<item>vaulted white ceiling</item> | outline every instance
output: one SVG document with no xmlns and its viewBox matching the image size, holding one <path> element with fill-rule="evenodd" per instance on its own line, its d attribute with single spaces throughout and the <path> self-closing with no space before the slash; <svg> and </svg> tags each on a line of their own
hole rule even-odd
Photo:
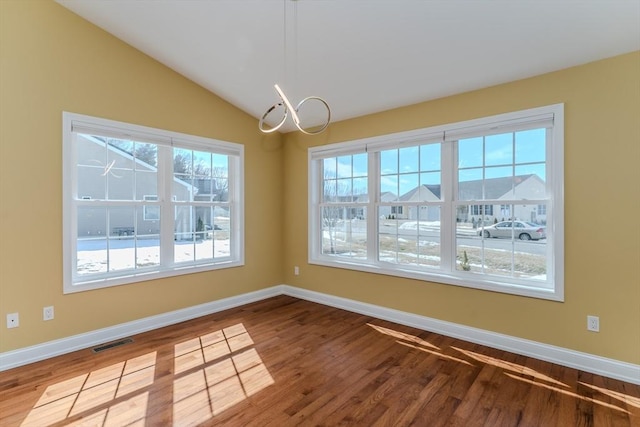
<svg viewBox="0 0 640 427">
<path fill-rule="evenodd" d="M 231 0 L 56 0 L 62 5 L 219 96 L 258 119 L 278 100 L 273 84 L 278 82 L 295 104 L 304 97 L 313 95 L 325 98 L 331 107 L 333 121 L 341 120 L 524 78 L 640 49 L 640 0 Z"/>
</svg>

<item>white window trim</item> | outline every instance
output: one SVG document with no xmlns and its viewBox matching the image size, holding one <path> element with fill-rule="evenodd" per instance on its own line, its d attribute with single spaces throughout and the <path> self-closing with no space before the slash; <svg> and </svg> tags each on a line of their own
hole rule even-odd
<svg viewBox="0 0 640 427">
<path fill-rule="evenodd" d="M 310 148 L 308 152 L 309 180 L 308 184 L 309 240 L 308 262 L 312 264 L 447 284 L 536 298 L 558 301 L 564 301 L 564 103 L 433 127 Z M 535 285 L 533 281 L 483 275 L 471 272 L 459 272 L 455 269 L 455 227 L 451 226 L 441 234 L 443 270 L 437 272 L 378 261 L 370 255 L 377 250 L 377 215 L 373 215 L 376 206 L 378 165 L 374 156 L 369 156 L 369 202 L 366 206 L 369 213 L 367 227 L 369 258 L 365 260 L 340 259 L 321 254 L 321 220 L 318 206 L 322 194 L 321 159 L 329 157 L 367 152 L 372 152 L 437 141 L 446 142 L 481 134 L 486 135 L 541 127 L 553 122 L 548 131 L 546 151 L 546 178 L 547 192 L 551 201 L 547 209 L 548 246 L 548 264 L 553 271 L 547 271 L 549 288 Z M 450 144 L 442 144 L 442 180 L 443 192 L 449 193 L 448 202 L 442 203 L 441 218 L 452 218 L 453 169 L 454 153 Z M 478 204 L 486 204 L 483 200 Z"/>
<path fill-rule="evenodd" d="M 62 157 L 63 171 L 63 291 L 66 294 L 175 276 L 241 266 L 245 264 L 244 217 L 244 146 L 240 144 L 105 119 L 67 112 L 62 113 L 63 136 Z M 191 264 L 174 263 L 172 259 L 166 261 L 158 267 L 124 272 L 120 275 L 109 275 L 88 277 L 81 280 L 74 274 L 77 242 L 77 227 L 75 178 L 76 160 L 73 140 L 75 133 L 90 133 L 153 143 L 159 146 L 177 146 L 188 149 L 203 150 L 229 155 L 229 176 L 233 177 L 229 186 L 229 203 L 232 209 L 232 215 L 230 219 L 231 229 L 230 256 L 217 260 L 205 260 Z M 163 189 L 170 188 L 172 176 L 167 171 L 159 173 L 159 205 L 163 212 L 162 217 L 167 218 L 166 211 L 172 210 L 176 200 L 163 197 Z M 161 236 L 173 235 L 173 224 L 162 220 Z M 166 260 L 166 245 L 160 245 L 161 256 Z M 123 202 L 130 205 L 142 205 L 144 201 Z M 195 205 L 199 202 L 188 202 Z"/>
</svg>

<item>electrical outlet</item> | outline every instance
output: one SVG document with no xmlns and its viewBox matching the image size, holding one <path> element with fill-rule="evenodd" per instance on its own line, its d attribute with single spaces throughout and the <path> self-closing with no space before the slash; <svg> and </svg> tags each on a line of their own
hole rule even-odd
<svg viewBox="0 0 640 427">
<path fill-rule="evenodd" d="M 43 319 L 44 321 L 53 320 L 54 318 L 54 308 L 53 306 L 43 307 Z"/>
<path fill-rule="evenodd" d="M 6 315 L 7 323 L 7 328 L 15 328 L 19 326 L 19 314 L 17 313 L 11 313 Z"/>
<path fill-rule="evenodd" d="M 299 268 L 298 266 L 294 266 L 294 275 L 297 275 L 295 276 L 299 275 Z"/>
<path fill-rule="evenodd" d="M 589 315 L 588 317 L 587 315 L 587 330 L 595 332 L 599 332 L 599 317 L 597 316 L 593 316 Z"/>
</svg>

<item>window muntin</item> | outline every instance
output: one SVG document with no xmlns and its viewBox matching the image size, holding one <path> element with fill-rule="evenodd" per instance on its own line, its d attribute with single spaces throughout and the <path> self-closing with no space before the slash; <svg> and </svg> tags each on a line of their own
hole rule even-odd
<svg viewBox="0 0 640 427">
<path fill-rule="evenodd" d="M 74 292 L 174 275 L 239 265 L 243 263 L 242 232 L 242 149 L 239 145 L 64 112 L 64 225 L 65 245 L 64 250 L 65 292 Z"/>
<path fill-rule="evenodd" d="M 529 296 L 559 300 L 563 299 L 563 272 L 562 219 L 563 109 L 562 104 L 438 127 L 310 149 L 310 241 L 309 254 L 311 263 L 434 281 Z M 321 204 L 317 195 L 323 162 L 336 163 L 336 159 L 359 150 L 367 157 L 369 168 L 367 195 L 358 195 L 370 213 L 365 224 L 358 224 L 362 244 L 357 259 L 349 258 L 319 248 Z M 486 238 L 483 231 L 497 225 L 506 232 Z M 506 228 L 500 221 L 511 221 Z"/>
</svg>

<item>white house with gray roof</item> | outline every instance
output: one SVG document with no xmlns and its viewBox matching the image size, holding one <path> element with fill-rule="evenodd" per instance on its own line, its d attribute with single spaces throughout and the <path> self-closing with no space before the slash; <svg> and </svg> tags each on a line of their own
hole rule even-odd
<svg viewBox="0 0 640 427">
<path fill-rule="evenodd" d="M 469 181 L 463 181 L 458 184 L 458 200 L 468 200 L 470 204 L 459 207 L 457 214 L 457 222 L 482 222 L 489 223 L 511 219 L 517 219 L 546 224 L 546 206 L 535 204 L 526 204 L 525 200 L 545 199 L 545 183 L 536 173 L 511 177 Z M 441 190 L 440 185 L 421 185 L 400 196 L 398 205 L 394 210 L 394 218 L 399 219 L 433 221 L 440 221 L 439 209 L 421 204 L 421 202 L 435 202 L 440 201 Z M 523 200 L 521 204 L 505 203 L 478 204 L 473 202 L 480 200 L 502 200 L 506 201 Z"/>
</svg>

